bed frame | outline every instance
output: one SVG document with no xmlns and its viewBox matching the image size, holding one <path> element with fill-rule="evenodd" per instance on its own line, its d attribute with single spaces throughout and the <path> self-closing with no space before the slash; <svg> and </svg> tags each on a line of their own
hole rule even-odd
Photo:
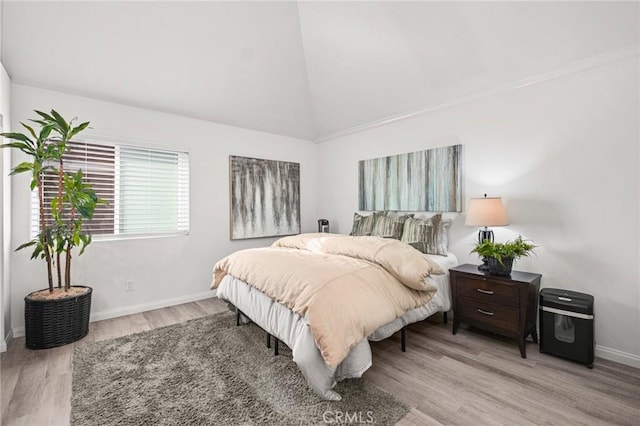
<svg viewBox="0 0 640 426">
<path fill-rule="evenodd" d="M 236 326 L 240 326 L 241 322 L 241 317 L 243 317 L 260 328 L 254 321 L 236 307 L 234 306 L 236 313 Z M 400 330 L 401 336 L 401 351 L 406 353 L 406 325 Z M 279 339 L 276 337 L 274 337 L 274 356 L 279 356 Z M 266 347 L 270 349 L 271 347 L 271 337 L 270 333 L 266 332 Z M 447 312 L 443 312 L 443 323 L 446 324 L 448 319 Z"/>
</svg>

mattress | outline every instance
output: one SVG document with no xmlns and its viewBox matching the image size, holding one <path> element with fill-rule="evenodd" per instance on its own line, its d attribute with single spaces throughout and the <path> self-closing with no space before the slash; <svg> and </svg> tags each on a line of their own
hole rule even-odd
<svg viewBox="0 0 640 426">
<path fill-rule="evenodd" d="M 340 400 L 341 396 L 332 389 L 336 383 L 347 378 L 360 377 L 372 364 L 372 356 L 368 340 L 378 341 L 387 338 L 408 324 L 422 320 L 437 312 L 447 312 L 451 307 L 451 293 L 449 283 L 448 268 L 459 264 L 453 253 L 446 256 L 426 255 L 442 266 L 446 273 L 436 278 L 438 290 L 430 302 L 422 306 L 407 312 L 401 317 L 381 327 L 368 338 L 359 342 L 340 365 L 334 369 L 327 365 L 316 345 L 305 318 L 299 316 L 283 305 L 277 303 L 260 291 L 239 279 L 230 275 L 225 276 L 217 290 L 217 296 L 235 306 L 259 326 L 291 348 L 293 359 L 307 380 L 311 388 L 321 397 L 328 400 Z"/>
</svg>

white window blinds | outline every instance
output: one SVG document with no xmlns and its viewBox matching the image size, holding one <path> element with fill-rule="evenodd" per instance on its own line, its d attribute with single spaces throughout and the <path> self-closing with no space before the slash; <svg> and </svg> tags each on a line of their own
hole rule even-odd
<svg viewBox="0 0 640 426">
<path fill-rule="evenodd" d="M 118 228 L 121 234 L 162 233 L 188 232 L 188 160 L 185 153 L 172 152 L 122 146 L 119 149 L 119 183 Z"/>
<path fill-rule="evenodd" d="M 91 183 L 99 198 L 107 202 L 98 206 L 91 221 L 85 223 L 84 228 L 94 236 L 108 236 L 112 235 L 125 237 L 179 234 L 187 234 L 189 230 L 189 160 L 188 153 L 184 152 L 146 148 L 117 144 L 104 144 L 77 142 L 70 142 L 63 158 L 65 171 L 72 172 L 82 169 L 87 182 Z M 52 173 L 44 178 L 45 204 L 50 210 L 50 201 L 57 195 L 57 175 Z M 34 235 L 39 231 L 37 195 L 34 190 L 32 201 L 32 231 Z"/>
</svg>

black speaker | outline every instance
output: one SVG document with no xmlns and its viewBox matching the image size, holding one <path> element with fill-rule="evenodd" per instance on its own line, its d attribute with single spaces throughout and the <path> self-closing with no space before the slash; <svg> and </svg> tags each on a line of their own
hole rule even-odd
<svg viewBox="0 0 640 426">
<path fill-rule="evenodd" d="M 329 225 L 329 220 L 325 219 L 318 219 L 318 232 L 323 233 L 328 233 L 330 232 Z"/>
</svg>

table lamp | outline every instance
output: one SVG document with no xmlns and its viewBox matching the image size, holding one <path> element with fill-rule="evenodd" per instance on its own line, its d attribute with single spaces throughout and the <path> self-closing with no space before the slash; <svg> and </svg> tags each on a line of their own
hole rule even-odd
<svg viewBox="0 0 640 426">
<path fill-rule="evenodd" d="M 494 232 L 487 227 L 492 226 L 503 226 L 509 224 L 504 206 L 500 197 L 488 197 L 485 193 L 483 198 L 473 198 L 469 200 L 468 208 L 465 225 L 472 226 L 481 226 L 485 228 L 478 230 L 478 242 L 481 243 L 486 240 L 494 242 Z M 483 258 L 483 264 L 478 267 L 479 270 L 488 270 L 486 258 Z"/>
</svg>

